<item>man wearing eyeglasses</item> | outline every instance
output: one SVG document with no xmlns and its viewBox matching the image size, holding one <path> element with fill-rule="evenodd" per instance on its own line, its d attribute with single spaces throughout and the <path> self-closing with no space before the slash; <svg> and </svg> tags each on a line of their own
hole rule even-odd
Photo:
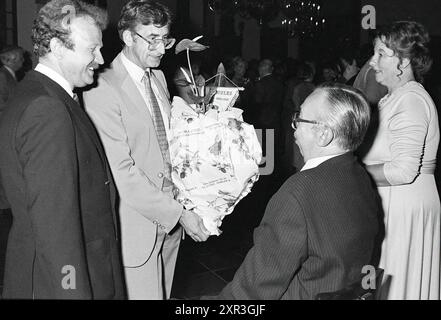
<svg viewBox="0 0 441 320">
<path fill-rule="evenodd" d="M 202 221 L 195 213 L 185 210 L 174 198 L 167 138 L 170 112 L 169 94 L 163 72 L 157 69 L 166 50 L 174 46 L 175 40 L 169 37 L 171 14 L 167 7 L 154 1 L 128 1 L 123 8 L 118 26 L 119 35 L 124 43 L 124 48 L 112 63 L 111 68 L 102 74 L 96 88 L 84 94 L 85 108 L 95 125 L 102 140 L 120 197 L 119 208 L 123 259 L 128 299 L 169 299 L 178 250 L 182 234 L 182 226 L 187 234 L 197 241 L 205 241 L 208 237 L 208 232 L 204 227 Z"/>
<path fill-rule="evenodd" d="M 290 177 L 270 201 L 260 225 L 254 232 L 254 244 L 232 280 L 215 299 L 315 299 L 318 294 L 337 291 L 360 281 L 364 275 L 363 267 L 372 263 L 376 237 L 379 229 L 379 222 L 378 218 L 381 208 L 376 192 L 366 172 L 358 163 L 352 152 L 360 145 L 368 127 L 370 118 L 369 105 L 359 92 L 348 86 L 335 84 L 318 88 L 302 104 L 300 114 L 293 118 L 294 136 L 306 163 L 300 172 Z"/>
</svg>

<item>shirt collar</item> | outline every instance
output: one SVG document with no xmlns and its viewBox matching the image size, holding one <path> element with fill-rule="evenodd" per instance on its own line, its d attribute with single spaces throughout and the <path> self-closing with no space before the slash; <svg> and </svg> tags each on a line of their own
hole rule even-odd
<svg viewBox="0 0 441 320">
<path fill-rule="evenodd" d="M 320 157 L 309 159 L 302 168 L 301 171 L 302 171 L 314 168 L 318 166 L 322 163 L 330 159 L 338 156 L 342 154 L 335 154 L 333 155 L 332 155 Z"/>
<path fill-rule="evenodd" d="M 150 67 L 145 70 L 144 70 L 134 63 L 127 58 L 123 52 L 122 52 L 121 56 L 121 60 L 124 66 L 131 77 L 131 78 L 137 82 L 141 83 L 146 71 L 150 71 Z"/>
<path fill-rule="evenodd" d="M 12 76 L 13 76 L 15 80 L 17 80 L 16 77 L 15 72 L 9 67 L 5 65 L 4 64 L 5 69 L 9 71 Z"/>
<path fill-rule="evenodd" d="M 35 69 L 35 71 L 39 72 L 45 75 L 58 84 L 73 98 L 74 94 L 73 95 L 72 87 L 66 79 L 61 75 L 57 72 L 51 68 L 41 63 L 38 63 Z"/>
</svg>

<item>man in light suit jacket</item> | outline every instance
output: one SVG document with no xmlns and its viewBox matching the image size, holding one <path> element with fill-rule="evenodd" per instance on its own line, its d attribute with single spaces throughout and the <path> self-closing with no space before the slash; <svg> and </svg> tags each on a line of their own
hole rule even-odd
<svg viewBox="0 0 441 320">
<path fill-rule="evenodd" d="M 103 61 L 100 51 L 102 44 L 101 30 L 107 18 L 102 10 L 76 0 L 52 0 L 42 7 L 34 23 L 32 35 L 35 52 L 40 59 L 35 71 L 30 71 L 12 96 L 0 121 L 0 171 L 7 200 L 12 209 L 13 221 L 7 245 L 3 298 L 12 299 L 123 299 L 125 294 L 114 204 L 116 193 L 102 146 L 92 124 L 84 111 L 76 101 L 72 90 L 92 83 L 94 71 Z M 67 19 L 67 15 L 76 12 Z"/>
<path fill-rule="evenodd" d="M 86 109 L 97 129 L 105 149 L 120 197 L 119 211 L 121 226 L 122 250 L 126 284 L 129 299 L 169 299 L 177 255 L 182 233 L 181 224 L 194 241 L 204 241 L 209 237 L 202 221 L 195 213 L 184 210 L 182 205 L 175 200 L 170 174 L 170 163 L 168 145 L 166 138 L 170 113 L 169 96 L 164 75 L 157 68 L 166 49 L 171 48 L 175 41 L 169 37 L 169 28 L 171 17 L 168 8 L 157 2 L 145 0 L 146 1 L 130 1 L 124 6 L 118 26 L 119 34 L 125 45 L 122 51 L 112 63 L 111 68 L 100 76 L 97 87 L 83 94 Z"/>
<path fill-rule="evenodd" d="M 231 281 L 215 299 L 315 299 L 317 294 L 336 291 L 361 280 L 363 266 L 370 264 L 373 257 L 374 246 L 379 225 L 378 215 L 381 207 L 375 190 L 366 172 L 357 162 L 352 153 L 362 141 L 368 126 L 370 115 L 369 106 L 361 94 L 350 87 L 342 85 L 334 85 L 316 89 L 303 103 L 300 114 L 293 119 L 294 135 L 306 163 L 300 172 L 290 177 L 269 202 L 263 220 L 254 233 L 254 245 Z"/>
</svg>

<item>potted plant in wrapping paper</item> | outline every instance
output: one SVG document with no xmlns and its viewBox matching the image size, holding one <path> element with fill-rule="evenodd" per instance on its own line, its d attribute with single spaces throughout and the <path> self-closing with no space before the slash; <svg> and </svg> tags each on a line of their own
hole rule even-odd
<svg viewBox="0 0 441 320">
<path fill-rule="evenodd" d="M 238 202 L 251 191 L 253 185 L 259 177 L 259 165 L 262 155 L 262 150 L 253 126 L 243 122 L 241 114 L 242 110 L 232 107 L 238 95 L 238 88 L 230 87 L 214 87 L 210 90 L 206 89 L 205 82 L 201 85 L 195 78 L 191 66 L 190 51 L 203 51 L 209 47 L 196 42 L 203 37 L 199 36 L 192 40 L 186 39 L 179 42 L 175 49 L 176 55 L 186 50 L 188 69 L 180 68 L 185 80 L 182 84 L 190 87 L 192 103 L 187 102 L 180 97 L 173 97 L 170 123 L 169 138 L 170 155 L 172 167 L 172 178 L 177 190 L 177 199 L 188 210 L 194 210 L 202 219 L 210 235 L 221 235 L 219 228 L 225 215 L 230 214 Z"/>
<path fill-rule="evenodd" d="M 209 47 L 199 43 L 197 41 L 201 39 L 204 36 L 198 36 L 192 40 L 186 39 L 181 40 L 176 46 L 175 50 L 175 54 L 178 54 L 186 50 L 188 69 L 180 66 L 180 72 L 183 77 L 178 77 L 174 83 L 179 87 L 190 88 L 190 90 L 186 96 L 189 99 L 185 99 L 189 104 L 193 104 L 198 112 L 205 112 L 205 105 L 209 102 L 205 100 L 205 79 L 200 76 L 195 79 L 193 70 L 194 68 L 191 62 L 190 57 L 190 51 L 200 52 L 205 50 L 209 48 Z"/>
</svg>

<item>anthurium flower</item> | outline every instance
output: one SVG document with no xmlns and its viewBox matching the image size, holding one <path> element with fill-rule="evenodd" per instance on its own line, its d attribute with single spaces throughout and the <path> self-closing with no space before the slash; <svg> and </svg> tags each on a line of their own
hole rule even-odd
<svg viewBox="0 0 441 320">
<path fill-rule="evenodd" d="M 188 66 L 190 73 L 190 77 L 188 77 L 188 76 L 184 69 L 181 68 L 188 82 L 190 82 L 190 85 L 194 94 L 194 95 L 198 96 L 198 92 L 196 86 L 196 84 L 192 70 L 191 65 L 189 52 L 192 51 L 202 51 L 210 47 L 200 44 L 196 42 L 204 36 L 198 36 L 192 40 L 186 39 L 181 40 L 178 44 L 175 49 L 175 54 L 177 54 L 185 50 L 187 50 L 186 51 Z"/>
</svg>

